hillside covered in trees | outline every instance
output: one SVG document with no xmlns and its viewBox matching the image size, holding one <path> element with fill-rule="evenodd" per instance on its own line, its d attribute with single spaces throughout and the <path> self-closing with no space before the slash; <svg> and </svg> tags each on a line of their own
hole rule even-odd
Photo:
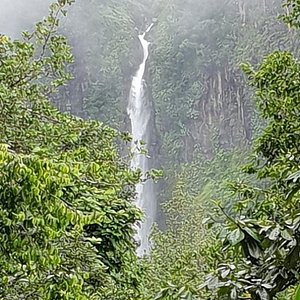
<svg viewBox="0 0 300 300">
<path fill-rule="evenodd" d="M 221 300 L 269 300 L 300 299 L 300 169 L 300 69 L 299 54 L 300 0 L 152 0 L 80 0 L 36 1 L 3 0 L 0 8 L 0 299 L 9 300 Z M 141 205 L 143 199 L 151 199 L 155 217 L 150 236 L 142 236 L 150 241 L 151 249 L 141 256 L 141 230 L 147 219 L 148 208 Z M 133 117 L 138 108 L 140 112 L 139 128 L 135 128 Z M 146 144 L 131 138 L 141 132 Z M 151 188 L 144 189 L 150 181 Z"/>
</svg>

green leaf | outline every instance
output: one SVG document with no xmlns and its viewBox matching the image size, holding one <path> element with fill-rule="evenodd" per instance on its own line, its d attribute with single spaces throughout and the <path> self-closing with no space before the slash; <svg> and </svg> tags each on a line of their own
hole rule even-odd
<svg viewBox="0 0 300 300">
<path fill-rule="evenodd" d="M 244 233 L 238 228 L 235 229 L 235 230 L 230 233 L 227 237 L 227 238 L 231 245 L 236 245 L 242 241 L 245 237 Z"/>
<path fill-rule="evenodd" d="M 259 288 L 257 291 L 258 296 L 259 294 L 260 300 L 270 300 L 270 298 L 266 290 L 262 288 Z"/>
<path fill-rule="evenodd" d="M 277 240 L 280 234 L 280 229 L 279 227 L 275 227 L 271 232 L 268 237 L 269 237 L 269 239 L 274 241 Z"/>
<path fill-rule="evenodd" d="M 236 287 L 235 287 L 231 290 L 230 297 L 231 299 L 234 300 L 238 299 L 238 296 Z"/>
<path fill-rule="evenodd" d="M 258 234 L 253 230 L 248 227 L 243 227 L 243 231 L 244 230 L 254 239 L 258 242 L 260 242 L 260 240 Z"/>
<path fill-rule="evenodd" d="M 299 285 L 296 291 L 295 299 L 293 300 L 300 300 L 300 287 Z"/>
</svg>

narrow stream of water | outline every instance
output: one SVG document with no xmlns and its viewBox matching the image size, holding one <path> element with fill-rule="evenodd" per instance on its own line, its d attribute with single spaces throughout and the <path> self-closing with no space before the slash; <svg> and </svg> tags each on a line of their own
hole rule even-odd
<svg viewBox="0 0 300 300">
<path fill-rule="evenodd" d="M 139 153 L 140 141 L 145 142 L 145 146 L 142 146 L 147 149 L 147 145 L 149 144 L 151 128 L 149 128 L 151 115 L 152 113 L 150 103 L 145 94 L 145 83 L 143 78 L 145 72 L 146 64 L 149 54 L 149 42 L 145 39 L 145 35 L 150 31 L 154 24 L 151 24 L 143 34 L 139 35 L 139 39 L 143 49 L 143 60 L 138 70 L 133 78 L 131 87 L 128 107 L 127 111 L 131 121 L 132 135 L 133 139 L 132 146 L 132 150 L 134 154 L 131 162 L 131 166 L 133 170 L 140 169 L 144 175 L 149 169 L 149 157 Z M 149 234 L 156 215 L 156 202 L 153 185 L 152 181 L 148 181 L 145 183 L 139 183 L 136 187 L 137 196 L 136 200 L 136 204 L 145 214 L 143 223 L 138 225 L 138 227 L 136 239 L 140 245 L 137 251 L 137 255 L 141 256 L 150 252 Z"/>
</svg>

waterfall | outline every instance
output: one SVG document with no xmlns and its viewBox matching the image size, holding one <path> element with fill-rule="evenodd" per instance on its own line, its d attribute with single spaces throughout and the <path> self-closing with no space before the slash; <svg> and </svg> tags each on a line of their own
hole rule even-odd
<svg viewBox="0 0 300 300">
<path fill-rule="evenodd" d="M 139 35 L 139 39 L 143 49 L 143 60 L 138 70 L 133 78 L 131 87 L 127 111 L 131 121 L 132 135 L 132 147 L 133 157 L 131 163 L 131 168 L 135 170 L 140 169 L 144 175 L 149 169 L 149 159 L 146 155 L 138 153 L 141 146 L 140 140 L 145 143 L 144 147 L 146 150 L 150 140 L 150 132 L 151 106 L 145 94 L 144 81 L 143 77 L 145 72 L 146 63 L 149 53 L 149 42 L 145 39 L 145 35 L 149 32 L 154 24 L 151 24 L 143 34 Z M 141 256 L 150 252 L 149 234 L 156 214 L 156 201 L 153 188 L 153 183 L 149 181 L 137 184 L 136 189 L 136 204 L 144 213 L 144 219 L 142 224 L 138 224 L 136 239 L 139 244 L 137 254 Z"/>
</svg>

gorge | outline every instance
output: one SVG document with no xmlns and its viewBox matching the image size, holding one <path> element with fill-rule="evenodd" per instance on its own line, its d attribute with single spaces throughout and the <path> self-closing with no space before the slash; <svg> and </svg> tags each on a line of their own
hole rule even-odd
<svg viewBox="0 0 300 300">
<path fill-rule="evenodd" d="M 0 265 L 0 299 L 161 300 L 223 300 L 227 299 L 284 300 L 293 298 L 299 279 L 300 178 L 299 89 L 300 83 L 299 0 L 57 0 L 49 7 L 51 0 L 0 0 Z"/>
</svg>

